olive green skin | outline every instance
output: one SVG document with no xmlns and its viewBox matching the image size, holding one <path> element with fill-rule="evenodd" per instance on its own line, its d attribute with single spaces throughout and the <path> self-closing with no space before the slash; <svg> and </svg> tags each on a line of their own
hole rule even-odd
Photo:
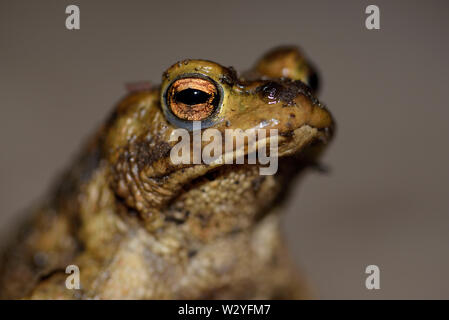
<svg viewBox="0 0 449 320">
<path fill-rule="evenodd" d="M 320 104 L 307 84 L 315 72 L 296 47 L 281 47 L 273 50 L 256 63 L 255 67 L 239 77 L 233 69 L 206 60 L 186 60 L 176 63 L 163 74 L 161 86 L 130 93 L 118 104 L 109 118 L 92 138 L 67 172 L 57 181 L 48 201 L 35 210 L 3 258 L 0 276 L 0 298 L 60 299 L 237 299 L 306 298 L 307 291 L 291 262 L 282 239 L 279 223 L 279 205 L 286 195 L 293 177 L 314 162 L 332 137 L 334 123 L 330 113 Z M 273 176 L 260 176 L 259 165 L 196 164 L 175 166 L 170 160 L 170 151 L 175 143 L 169 137 L 177 127 L 167 120 L 168 108 L 164 99 L 165 91 L 173 80 L 186 74 L 199 74 L 216 82 L 222 92 L 220 109 L 209 119 L 207 125 L 218 130 L 261 128 L 278 130 L 279 171 Z M 77 265 L 80 271 L 81 289 L 66 289 L 67 265 Z"/>
</svg>

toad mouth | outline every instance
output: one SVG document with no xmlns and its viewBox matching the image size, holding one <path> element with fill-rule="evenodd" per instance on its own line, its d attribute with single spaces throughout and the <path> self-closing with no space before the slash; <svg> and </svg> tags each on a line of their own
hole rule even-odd
<svg viewBox="0 0 449 320">
<path fill-rule="evenodd" d="M 278 136 L 280 143 L 278 154 L 279 158 L 279 170 L 273 175 L 286 177 L 285 183 L 289 183 L 296 174 L 305 168 L 310 167 L 316 168 L 320 171 L 325 171 L 314 162 L 316 160 L 307 158 L 307 153 L 310 149 L 309 147 L 326 145 L 332 137 L 333 132 L 333 128 L 328 128 L 318 129 L 305 125 L 287 134 L 283 134 Z M 208 182 L 223 178 L 232 173 L 233 169 L 239 166 L 246 166 L 248 173 L 255 167 L 261 167 L 260 163 L 254 164 L 219 164 L 215 163 L 214 165 L 201 165 L 204 171 L 183 184 L 182 190 L 186 191 Z M 254 170 L 248 174 L 248 178 L 253 177 L 258 170 Z M 191 171 L 195 170 L 195 166 L 182 169 L 184 170 Z M 269 140 L 269 136 L 265 141 L 259 141 L 259 143 L 265 143 Z M 264 176 L 259 174 L 262 179 Z"/>
<path fill-rule="evenodd" d="M 178 196 L 183 189 L 202 178 L 213 179 L 219 179 L 224 177 L 232 171 L 233 166 L 250 166 L 249 170 L 263 166 L 259 163 L 253 164 L 227 164 L 222 161 L 216 161 L 209 164 L 180 164 L 174 165 L 171 161 L 170 156 L 171 148 L 167 148 L 157 160 L 145 163 L 141 169 L 135 164 L 126 159 L 117 166 L 118 175 L 115 181 L 119 181 L 121 177 L 129 182 L 129 186 L 124 184 L 117 185 L 119 195 L 126 198 L 131 206 L 135 205 L 138 210 L 144 212 L 152 212 L 161 208 Z M 258 141 L 253 145 L 238 151 L 247 156 L 249 150 L 256 150 L 257 145 L 263 143 L 268 145 L 275 136 L 278 140 L 278 146 L 276 154 L 276 161 L 279 160 L 274 175 L 278 176 L 277 169 L 281 171 L 280 175 L 285 175 L 289 178 L 294 176 L 296 172 L 310 163 L 309 159 L 297 161 L 300 157 L 308 158 L 308 146 L 323 145 L 329 141 L 332 135 L 331 127 L 321 129 L 305 124 L 300 127 L 289 132 L 282 132 Z M 234 159 L 239 154 L 235 151 L 230 151 Z M 260 175 L 256 170 L 251 174 L 247 171 L 249 175 Z M 221 158 L 225 157 L 224 153 Z"/>
<path fill-rule="evenodd" d="M 251 145 L 245 145 L 245 147 L 225 153 L 215 160 L 207 164 L 203 163 L 199 164 L 183 164 L 173 165 L 169 157 L 160 160 L 170 164 L 164 168 L 168 170 L 159 175 L 154 175 L 154 172 L 147 172 L 147 177 L 168 183 L 162 187 L 165 189 L 174 190 L 177 186 L 182 185 L 199 178 L 213 171 L 216 171 L 225 166 L 241 165 L 235 163 L 235 158 L 242 155 L 245 159 L 251 151 L 256 151 L 259 145 L 269 146 L 273 137 L 278 138 L 278 147 L 275 156 L 280 159 L 288 157 L 296 158 L 302 154 L 304 149 L 309 145 L 317 143 L 323 145 L 329 142 L 332 137 L 333 132 L 333 128 L 314 128 L 308 125 L 304 125 L 296 129 L 286 133 L 280 133 L 276 136 L 270 136 L 257 140 Z M 225 157 L 234 159 L 232 163 L 225 163 Z M 257 166 L 261 166 L 261 163 L 252 164 L 244 163 L 244 165 Z M 175 181 L 176 184 L 171 185 L 170 181 Z M 216 173 L 212 175 L 216 176 Z"/>
</svg>

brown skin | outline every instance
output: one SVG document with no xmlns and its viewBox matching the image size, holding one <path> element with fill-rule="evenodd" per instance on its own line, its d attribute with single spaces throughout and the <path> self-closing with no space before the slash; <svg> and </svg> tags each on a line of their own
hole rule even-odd
<svg viewBox="0 0 449 320">
<path fill-rule="evenodd" d="M 120 102 L 106 123 L 91 140 L 73 166 L 58 182 L 50 200 L 38 209 L 4 257 L 0 277 L 0 297 L 5 298 L 62 299 L 96 298 L 105 299 L 140 299 L 303 298 L 308 296 L 289 259 L 280 233 L 278 205 L 286 194 L 293 176 L 313 164 L 332 135 L 333 123 L 331 115 L 316 99 L 307 84 L 313 79 L 313 70 L 295 47 L 277 48 L 262 58 L 254 68 L 239 78 L 233 70 L 205 60 L 186 60 L 173 65 L 164 73 L 161 87 L 132 92 Z M 191 119 L 208 120 L 207 125 L 218 130 L 261 128 L 279 130 L 279 171 L 273 176 L 259 176 L 259 165 L 200 164 L 174 165 L 170 160 L 170 150 L 176 142 L 169 142 L 170 135 L 179 125 L 188 124 Z M 179 94 L 175 100 L 174 95 L 191 86 L 211 95 L 191 110 Z M 81 290 L 68 290 L 65 285 L 65 267 L 72 264 L 79 266 L 81 278 Z M 185 120 L 180 124 L 168 118 L 173 113 Z"/>
</svg>

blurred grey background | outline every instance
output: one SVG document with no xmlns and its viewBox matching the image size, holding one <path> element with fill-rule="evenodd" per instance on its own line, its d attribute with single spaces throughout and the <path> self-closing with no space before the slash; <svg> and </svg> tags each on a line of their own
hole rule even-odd
<svg viewBox="0 0 449 320">
<path fill-rule="evenodd" d="M 284 225 L 293 254 L 320 298 L 332 299 L 423 298 L 449 298 L 449 191 L 448 146 L 449 129 L 448 80 L 449 2 L 445 1 L 225 1 L 34 1 L 0 1 L 0 234 L 6 234 L 10 225 L 22 210 L 42 197 L 53 179 L 67 165 L 88 134 L 94 131 L 125 91 L 124 82 L 147 80 L 158 83 L 162 72 L 173 63 L 184 58 L 205 58 L 244 70 L 269 48 L 282 44 L 299 44 L 320 70 L 323 84 L 320 96 L 336 117 L 339 127 L 337 137 L 322 161 L 332 167 L 330 175 L 310 173 L 297 185 L 287 205 Z M 70 4 L 78 4 L 81 12 L 81 30 L 71 32 L 65 28 L 65 7 Z M 378 5 L 381 12 L 381 30 L 370 31 L 365 28 L 365 7 L 370 4 Z M 379 265 L 381 273 L 381 289 L 370 291 L 365 288 L 365 267 L 371 264 Z"/>
</svg>

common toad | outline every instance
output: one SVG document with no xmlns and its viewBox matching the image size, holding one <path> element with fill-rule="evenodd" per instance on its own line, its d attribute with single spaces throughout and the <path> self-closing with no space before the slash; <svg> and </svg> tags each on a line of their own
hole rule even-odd
<svg viewBox="0 0 449 320">
<path fill-rule="evenodd" d="M 318 157 L 332 136 L 334 124 L 329 112 L 315 97 L 317 78 L 313 68 L 296 47 L 279 47 L 264 55 L 251 70 L 239 76 L 234 70 L 206 60 L 184 60 L 173 65 L 163 74 L 161 87 L 139 86 L 119 102 L 106 122 L 88 142 L 69 170 L 58 180 L 48 200 L 32 213 L 30 219 L 5 254 L 0 275 L 0 294 L 2 298 L 63 299 L 237 299 L 304 298 L 308 292 L 290 260 L 280 232 L 280 205 L 296 175 L 317 162 Z M 185 128 L 192 134 L 192 121 L 201 121 L 203 128 L 214 128 L 218 130 L 262 128 L 278 130 L 279 169 L 275 175 L 259 175 L 260 164 L 226 164 L 220 163 L 172 164 L 169 154 L 175 143 L 169 139 L 175 128 Z M 79 266 L 81 288 L 73 291 L 65 287 L 67 265 Z"/>
</svg>

